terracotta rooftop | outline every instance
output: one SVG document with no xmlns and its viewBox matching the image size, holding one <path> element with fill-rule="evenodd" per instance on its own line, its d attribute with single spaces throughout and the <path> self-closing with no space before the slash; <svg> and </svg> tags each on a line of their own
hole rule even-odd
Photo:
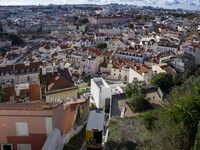
<svg viewBox="0 0 200 150">
<path fill-rule="evenodd" d="M 51 47 L 49 45 L 45 45 L 44 48 L 44 49 L 49 50 Z"/>
<path fill-rule="evenodd" d="M 88 49 L 89 53 L 95 53 L 93 54 L 101 55 L 103 52 L 103 50 L 95 49 Z"/>
<path fill-rule="evenodd" d="M 6 102 L 8 103 L 0 103 L 0 110 L 42 110 L 53 109 L 62 104 L 63 103 L 47 103 L 43 102 L 31 103 L 10 103 Z"/>
<path fill-rule="evenodd" d="M 63 49 L 69 48 L 69 45 L 60 45 L 60 48 Z"/>
<path fill-rule="evenodd" d="M 164 71 L 165 69 L 166 73 L 175 74 L 175 70 L 174 72 L 173 68 L 166 64 L 167 65 L 162 65 L 160 66 Z"/>
<path fill-rule="evenodd" d="M 113 68 L 118 69 L 122 69 L 123 67 L 128 69 L 130 67 L 128 66 L 135 65 L 133 64 L 135 63 L 130 60 L 123 59 L 113 58 L 112 60 Z"/>
<path fill-rule="evenodd" d="M 62 89 L 72 87 L 76 86 L 75 85 L 69 72 L 69 70 L 64 70 L 58 69 L 58 72 L 54 72 L 54 74 L 49 73 L 45 75 L 40 75 L 41 77 L 41 82 L 45 82 L 46 86 L 46 90 L 49 91 Z"/>
<path fill-rule="evenodd" d="M 143 64 L 139 63 L 135 63 L 135 65 L 131 68 L 140 74 L 142 75 L 142 73 L 149 73 L 151 70 L 151 68 Z"/>
<path fill-rule="evenodd" d="M 18 74 L 22 73 L 37 72 L 39 67 L 40 66 L 44 64 L 41 62 L 34 62 L 32 63 L 31 63 L 27 65 L 23 64 L 7 65 L 3 67 L 0 67 L 0 72 L 3 73 L 1 72 L 5 73 L 7 72 L 11 74 Z"/>
<path fill-rule="evenodd" d="M 103 52 L 103 55 L 106 57 L 112 57 L 114 53 L 113 51 L 109 51 L 107 50 Z"/>
</svg>

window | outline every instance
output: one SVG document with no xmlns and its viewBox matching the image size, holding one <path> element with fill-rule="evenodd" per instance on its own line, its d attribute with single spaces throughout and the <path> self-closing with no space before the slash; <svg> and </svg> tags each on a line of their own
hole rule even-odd
<svg viewBox="0 0 200 150">
<path fill-rule="evenodd" d="M 4 150 L 12 150 L 13 149 L 12 144 L 1 144 L 1 149 Z"/>
<path fill-rule="evenodd" d="M 32 80 L 31 79 L 30 76 L 27 76 L 27 80 L 28 82 Z"/>
<path fill-rule="evenodd" d="M 31 150 L 31 144 L 17 144 L 17 146 L 18 150 Z"/>
<path fill-rule="evenodd" d="M 1 84 L 4 84 L 5 82 L 5 80 L 3 79 L 1 79 Z"/>
<path fill-rule="evenodd" d="M 26 122 L 16 122 L 16 128 L 17 136 L 29 136 L 28 125 Z"/>
</svg>

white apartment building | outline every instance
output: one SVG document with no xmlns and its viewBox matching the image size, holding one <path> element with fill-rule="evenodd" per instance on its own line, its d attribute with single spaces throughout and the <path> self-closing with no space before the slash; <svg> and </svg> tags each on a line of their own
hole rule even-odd
<svg viewBox="0 0 200 150">
<path fill-rule="evenodd" d="M 91 93 L 95 104 L 97 108 L 103 108 L 105 107 L 105 103 L 106 99 L 111 99 L 111 88 L 103 78 L 95 78 L 91 79 Z"/>
<path fill-rule="evenodd" d="M 85 40 L 81 40 L 83 39 L 76 41 L 75 40 L 74 46 L 81 47 L 82 46 L 86 47 L 90 47 L 94 44 L 89 40 L 87 39 Z"/>
<path fill-rule="evenodd" d="M 122 42 L 122 41 L 118 39 L 114 39 L 110 44 L 109 43 L 107 48 L 110 50 L 117 51 L 118 48 L 122 48 L 124 51 L 127 47 L 128 49 L 128 46 Z"/>
<path fill-rule="evenodd" d="M 113 79 L 125 82 L 128 82 L 129 80 L 129 69 L 124 67 L 121 68 L 113 67 L 111 69 L 111 75 Z"/>
<path fill-rule="evenodd" d="M 120 94 L 124 92 L 123 91 L 121 87 L 125 86 L 124 85 L 124 84 L 120 82 L 116 83 L 108 83 L 112 81 L 106 81 L 102 78 L 94 78 L 92 79 L 91 80 L 91 100 L 95 102 L 94 103 L 98 109 L 104 109 L 105 107 L 106 101 L 107 99 L 111 100 L 112 99 L 112 95 Z"/>
<path fill-rule="evenodd" d="M 135 66 L 131 67 L 130 66 L 129 73 L 129 83 L 131 83 L 135 80 L 144 81 L 148 86 L 150 83 L 151 79 L 155 73 L 147 66 L 142 64 L 136 64 Z"/>
<path fill-rule="evenodd" d="M 23 64 L 10 65 L 2 66 L 0 68 L 0 84 L 4 86 L 5 87 L 13 86 L 13 85 L 17 84 L 30 83 L 34 83 L 39 82 L 39 69 L 38 69 L 42 64 L 41 62 L 37 62 L 33 63 L 26 62 Z"/>
</svg>

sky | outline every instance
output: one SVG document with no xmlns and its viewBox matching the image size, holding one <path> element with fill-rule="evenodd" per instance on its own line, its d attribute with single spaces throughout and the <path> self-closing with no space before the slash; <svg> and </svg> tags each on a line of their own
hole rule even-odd
<svg viewBox="0 0 200 150">
<path fill-rule="evenodd" d="M 0 5 L 39 5 L 39 4 L 43 5 L 54 4 L 107 4 L 112 3 L 127 4 L 131 4 L 139 6 L 151 6 L 155 7 L 172 8 L 177 8 L 188 9 L 192 10 L 192 9 L 196 10 L 200 10 L 200 0 L 0 0 Z"/>
</svg>

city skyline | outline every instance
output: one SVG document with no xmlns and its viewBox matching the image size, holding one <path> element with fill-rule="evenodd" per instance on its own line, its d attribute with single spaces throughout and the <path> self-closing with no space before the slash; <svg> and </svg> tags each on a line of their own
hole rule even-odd
<svg viewBox="0 0 200 150">
<path fill-rule="evenodd" d="M 148 6 L 159 7 L 175 9 L 181 8 L 182 9 L 196 10 L 200 10 L 200 1 L 198 0 L 79 0 L 75 1 L 69 0 L 45 0 L 47 1 L 39 0 L 33 0 L 29 1 L 25 0 L 19 0 L 5 1 L 1 2 L 0 1 L 0 5 L 41 5 L 58 4 L 56 5 L 63 4 L 103 4 L 117 3 L 122 4 L 130 4 L 138 6 Z"/>
</svg>

